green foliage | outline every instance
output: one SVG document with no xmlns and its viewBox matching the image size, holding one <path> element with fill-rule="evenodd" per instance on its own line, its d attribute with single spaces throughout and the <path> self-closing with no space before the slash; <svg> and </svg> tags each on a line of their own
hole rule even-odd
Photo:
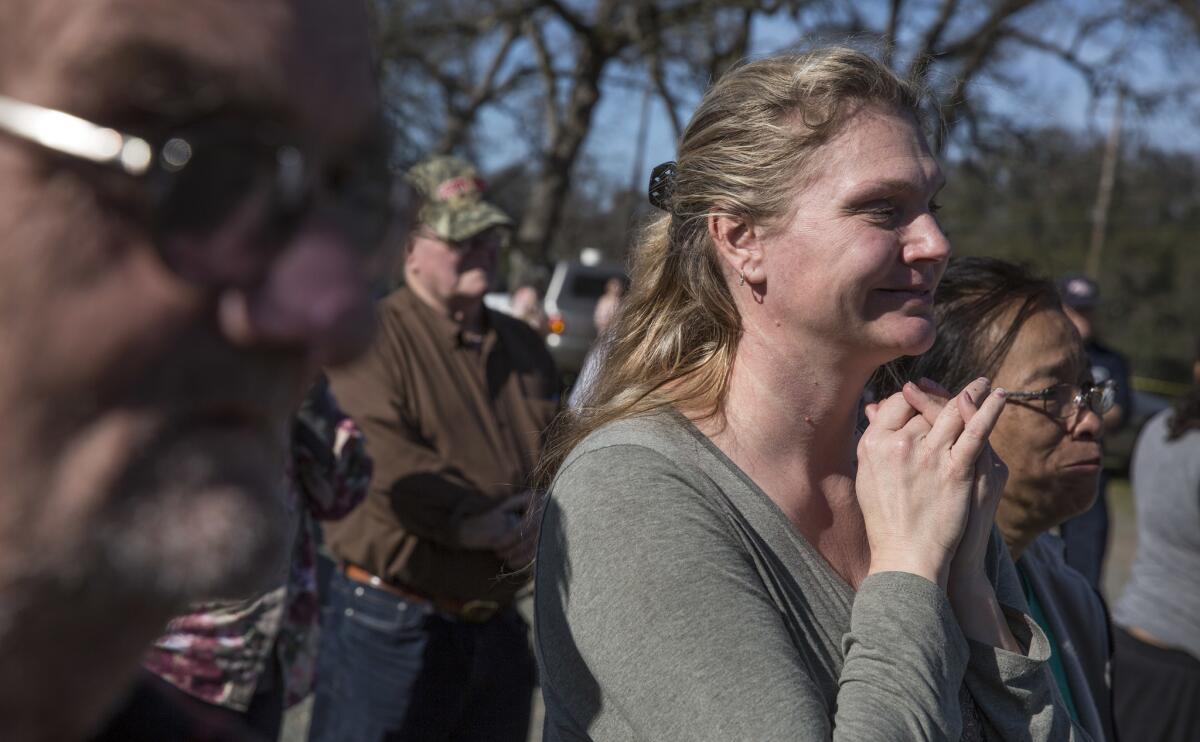
<svg viewBox="0 0 1200 742">
<path fill-rule="evenodd" d="M 1200 332 L 1200 253 L 1196 244 L 1200 228 L 1200 156 L 1144 147 L 1125 153 L 1120 164 L 1099 276 L 1102 294 L 1100 333 L 1105 341 L 1131 357 L 1136 375 L 1181 382 L 1189 381 L 1195 338 Z M 1056 130 L 1042 130 L 947 166 L 949 184 L 941 199 L 944 208 L 942 220 L 959 255 L 990 255 L 1028 263 L 1050 276 L 1082 271 L 1092 228 L 1090 213 L 1095 200 L 1103 143 Z"/>
</svg>

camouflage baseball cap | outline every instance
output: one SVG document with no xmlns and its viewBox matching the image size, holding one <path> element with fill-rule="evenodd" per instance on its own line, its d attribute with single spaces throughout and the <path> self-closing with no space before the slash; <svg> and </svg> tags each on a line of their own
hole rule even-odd
<svg viewBox="0 0 1200 742">
<path fill-rule="evenodd" d="M 452 241 L 464 240 L 489 228 L 499 226 L 510 226 L 514 223 L 502 210 L 482 199 L 486 187 L 471 164 L 460 158 L 449 156 L 433 156 L 412 167 L 407 174 L 408 179 L 420 193 L 423 203 L 417 218 L 442 239 Z"/>
</svg>

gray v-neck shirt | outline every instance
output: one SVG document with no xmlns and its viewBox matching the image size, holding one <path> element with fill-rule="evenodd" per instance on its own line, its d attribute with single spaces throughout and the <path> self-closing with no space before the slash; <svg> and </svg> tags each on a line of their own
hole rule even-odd
<svg viewBox="0 0 1200 742">
<path fill-rule="evenodd" d="M 794 528 L 770 499 L 692 424 L 673 411 L 613 423 L 592 434 L 568 456 L 555 480 L 543 520 L 536 572 L 536 644 L 546 708 L 545 741 L 704 740 L 895 740 L 936 739 L 1087 740 L 1062 705 L 1048 668 L 1049 646 L 1042 632 L 1028 616 L 1018 580 L 1003 544 L 994 537 L 987 568 L 1015 636 L 1028 650 L 1024 656 L 965 639 L 942 589 L 925 579 L 902 571 L 869 575 L 856 593 Z"/>
</svg>

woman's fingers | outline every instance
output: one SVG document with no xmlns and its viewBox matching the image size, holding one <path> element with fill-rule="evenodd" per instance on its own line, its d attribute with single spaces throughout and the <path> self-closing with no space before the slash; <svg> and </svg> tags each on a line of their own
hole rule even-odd
<svg viewBox="0 0 1200 742">
<path fill-rule="evenodd" d="M 897 393 L 890 396 L 878 404 L 873 414 L 868 413 L 868 419 L 872 425 L 877 425 L 889 430 L 899 430 L 911 419 L 919 413 L 907 402 L 902 393 Z"/>
<path fill-rule="evenodd" d="M 979 408 L 979 404 L 990 391 L 990 381 L 985 377 L 980 377 L 966 386 L 957 398 L 957 403 L 964 420 L 970 420 Z"/>
<path fill-rule="evenodd" d="M 1006 399 L 1006 393 L 1004 389 L 997 388 L 988 394 L 973 416 L 966 423 L 962 432 L 951 449 L 952 458 L 961 466 L 965 467 L 968 472 L 973 470 L 975 461 L 986 444 L 989 435 L 1003 410 Z"/>
<path fill-rule="evenodd" d="M 929 432 L 931 426 L 922 414 L 916 414 L 909 419 L 901 429 L 901 431 L 916 438 L 924 438 Z"/>
<path fill-rule="evenodd" d="M 949 449 L 955 443 L 964 429 L 966 422 L 974 416 L 976 409 L 972 400 L 984 398 L 990 388 L 990 383 L 987 378 L 981 377 L 969 383 L 950 403 L 943 407 L 929 435 L 930 445 Z"/>
<path fill-rule="evenodd" d="M 871 402 L 864 405 L 864 414 L 867 419 L 868 423 L 872 423 L 874 421 L 874 417 L 879 406 L 878 402 Z"/>
<path fill-rule="evenodd" d="M 945 466 L 938 465 L 948 454 L 946 448 L 934 452 L 922 443 L 930 428 L 926 413 L 934 420 L 947 403 L 935 390 L 907 384 L 902 390 L 875 405 L 864 406 L 870 425 L 858 444 L 859 463 L 855 485 L 872 553 L 871 571 L 900 570 L 920 575 L 943 586 L 970 509 L 968 498 L 953 496 L 969 490 L 962 478 Z"/>
<path fill-rule="evenodd" d="M 963 421 L 954 402 L 940 385 L 927 378 L 923 378 L 914 384 L 905 384 L 904 391 L 907 399 L 921 413 L 929 428 L 926 432 L 928 446 L 948 451 L 963 429 Z"/>
<path fill-rule="evenodd" d="M 928 424 L 932 426 L 940 413 L 947 403 L 949 398 L 932 389 L 925 387 L 918 383 L 907 382 L 903 385 L 901 392 L 908 403 L 923 416 Z"/>
<path fill-rule="evenodd" d="M 964 392 L 955 400 L 955 405 L 964 421 L 972 418 L 978 409 L 971 397 Z"/>
<path fill-rule="evenodd" d="M 927 377 L 921 377 L 916 383 L 918 387 L 927 392 L 946 399 L 950 399 L 953 395 L 939 383 Z"/>
</svg>

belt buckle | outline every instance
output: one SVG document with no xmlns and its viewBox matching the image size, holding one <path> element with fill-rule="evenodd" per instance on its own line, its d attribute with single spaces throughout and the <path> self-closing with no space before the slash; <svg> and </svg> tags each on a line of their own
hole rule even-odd
<svg viewBox="0 0 1200 742">
<path fill-rule="evenodd" d="M 495 601 L 485 600 L 472 600 L 463 604 L 459 614 L 462 619 L 471 623 L 483 623 L 491 619 L 498 611 L 500 607 L 499 603 Z"/>
</svg>

